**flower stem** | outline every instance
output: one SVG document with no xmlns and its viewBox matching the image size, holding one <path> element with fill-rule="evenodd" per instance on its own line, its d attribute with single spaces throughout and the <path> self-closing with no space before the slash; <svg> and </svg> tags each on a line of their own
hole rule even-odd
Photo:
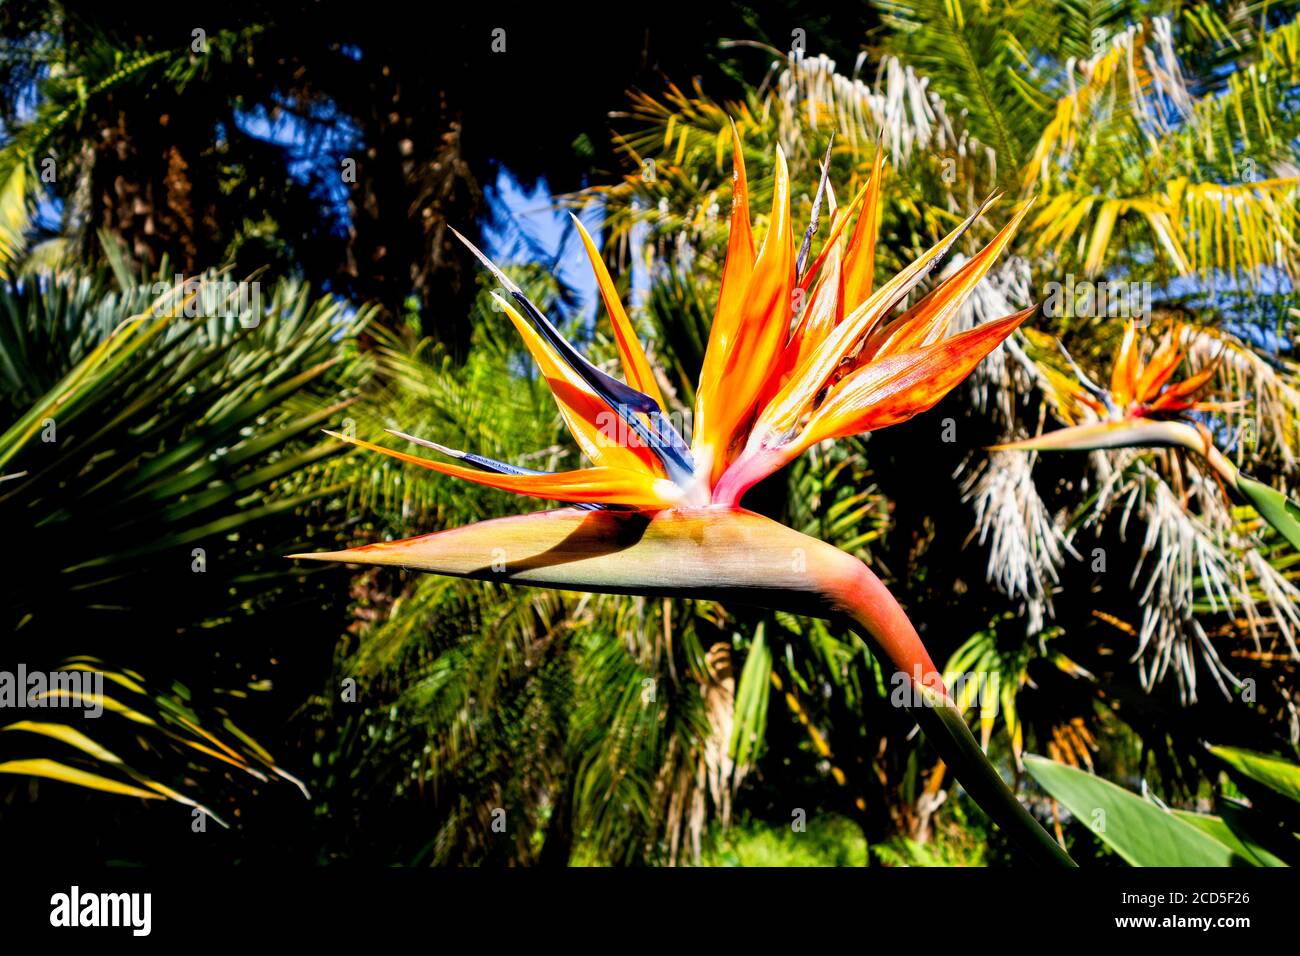
<svg viewBox="0 0 1300 956">
<path fill-rule="evenodd" d="M 1024 808 L 977 743 L 906 614 L 890 592 L 866 566 L 857 561 L 858 570 L 836 588 L 836 603 L 855 630 L 862 634 L 910 682 L 910 709 L 931 743 L 973 800 L 993 821 L 1018 841 L 1034 865 L 1075 867 L 1068 854 Z"/>
</svg>

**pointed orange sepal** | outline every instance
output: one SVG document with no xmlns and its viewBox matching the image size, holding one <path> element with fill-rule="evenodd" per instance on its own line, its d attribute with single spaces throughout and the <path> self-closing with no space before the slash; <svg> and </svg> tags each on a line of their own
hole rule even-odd
<svg viewBox="0 0 1300 956">
<path fill-rule="evenodd" d="M 784 156 L 778 147 L 771 215 L 767 230 L 746 289 L 734 337 L 721 357 L 722 373 L 714 387 L 722 389 L 703 423 L 696 421 L 696 434 L 702 457 L 712 462 L 711 476 L 719 476 L 731 460 L 732 448 L 744 440 L 736 433 L 746 423 L 772 375 L 779 372 L 777 359 L 786 343 L 793 306 L 793 292 L 795 281 L 795 249 L 790 213 L 789 172 Z"/>
<path fill-rule="evenodd" d="M 736 347 L 743 305 L 755 264 L 755 250 L 750 218 L 748 185 L 739 133 L 733 121 L 731 125 L 733 151 L 732 204 L 729 239 L 718 301 L 697 387 L 692 450 L 698 460 L 711 455 L 723 429 L 718 423 L 725 415 L 724 409 L 728 401 L 723 391 L 723 382 L 728 356 Z"/>
<path fill-rule="evenodd" d="M 869 336 L 859 360 L 868 360 L 877 355 L 884 357 L 929 345 L 946 335 L 950 322 L 1007 246 L 1033 203 L 1031 197 L 988 244 L 915 306 L 887 325 L 881 326 Z"/>
<path fill-rule="evenodd" d="M 862 433 L 902 422 L 933 407 L 1034 312 L 1037 306 L 1032 306 L 1007 317 L 984 324 L 933 344 L 871 362 L 845 377 L 833 390 L 810 420 L 798 444 L 805 448 L 825 439 Z"/>
<path fill-rule="evenodd" d="M 1169 386 L 1150 403 L 1152 410 L 1167 410 L 1183 404 L 1207 386 L 1218 371 L 1219 359 L 1217 358 L 1186 379 Z"/>
<path fill-rule="evenodd" d="M 620 358 L 627 384 L 648 396 L 663 410 L 668 410 L 643 347 L 636 334 L 635 329 L 618 295 L 617 290 L 598 248 L 579 219 L 573 215 L 573 221 L 579 233 L 596 279 L 599 291 L 613 327 L 615 342 Z"/>
<path fill-rule="evenodd" d="M 325 432 L 331 437 L 402 461 L 485 486 L 544 499 L 570 502 L 619 504 L 647 508 L 670 507 L 681 499 L 680 489 L 671 482 L 644 472 L 608 467 L 598 467 L 548 474 L 500 474 L 419 457 L 330 431 Z"/>
<path fill-rule="evenodd" d="M 883 175 L 884 150 L 878 144 L 861 209 L 853 232 L 850 237 L 845 255 L 845 309 L 850 312 L 867 300 L 873 291 L 875 259 L 875 248 L 877 243 L 880 212 L 879 200 Z"/>
<path fill-rule="evenodd" d="M 532 355 L 548 384 L 566 424 L 584 454 L 596 466 L 641 471 L 658 476 L 664 475 L 662 465 L 652 449 L 628 435 L 617 414 L 537 332 L 509 301 L 494 294 L 494 299 L 509 318 Z"/>
<path fill-rule="evenodd" d="M 769 435 L 782 435 L 791 431 L 840 369 L 845 359 L 851 357 L 864 338 L 902 298 L 910 292 L 943 257 L 957 240 L 997 197 L 987 200 L 962 223 L 873 294 L 852 313 L 846 316 L 791 374 L 788 380 L 763 410 L 754 428 L 755 434 L 765 441 Z"/>
<path fill-rule="evenodd" d="M 1117 405 L 1124 408 L 1135 399 L 1140 371 L 1141 351 L 1135 322 L 1129 321 L 1126 326 L 1124 336 L 1112 372 L 1111 387 L 1110 391 Z"/>
</svg>

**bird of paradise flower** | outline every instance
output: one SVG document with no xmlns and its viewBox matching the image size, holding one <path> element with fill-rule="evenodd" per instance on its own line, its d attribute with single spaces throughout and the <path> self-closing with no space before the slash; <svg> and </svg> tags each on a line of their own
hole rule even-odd
<svg viewBox="0 0 1300 956">
<path fill-rule="evenodd" d="M 575 507 L 502 518 L 405 540 L 293 557 L 324 561 L 399 566 L 442 574 L 572 590 L 727 600 L 841 621 L 859 631 L 911 683 L 915 717 L 971 796 L 1003 827 L 1021 840 L 1033 862 L 1073 865 L 1066 853 L 1020 804 L 972 737 L 908 616 L 878 578 L 855 557 L 740 506 L 745 492 L 819 442 L 868 432 L 908 420 L 935 405 L 1029 316 L 1033 308 L 951 335 L 951 320 L 1011 238 L 1029 206 L 1020 209 L 983 250 L 901 315 L 890 315 L 993 201 L 992 197 L 940 241 L 878 289 L 873 284 L 883 155 L 877 155 L 869 179 L 847 207 L 838 209 L 828 184 L 829 150 L 803 243 L 796 253 L 790 215 L 790 183 L 785 157 L 777 150 L 772 210 L 763 242 L 755 248 L 741 140 L 733 126 L 733 205 L 719 298 L 697 390 L 692 441 L 688 444 L 670 422 L 654 373 L 594 242 L 577 223 L 611 323 L 625 382 L 606 374 L 581 355 L 511 280 L 472 247 L 505 292 L 494 297 L 520 334 L 554 393 L 561 414 L 591 467 L 544 474 L 395 432 L 454 460 L 427 459 L 337 434 L 333 437 L 423 468 L 511 492 L 572 503 Z M 823 201 L 831 213 L 828 239 L 811 265 L 807 259 Z"/>
<path fill-rule="evenodd" d="M 1075 375 L 1075 380 L 1052 369 L 1045 369 L 1046 383 L 1068 427 L 1023 440 L 995 446 L 995 450 L 1085 451 L 1137 447 L 1181 449 L 1201 457 L 1229 489 L 1235 489 L 1295 548 L 1300 550 L 1300 508 L 1275 489 L 1244 474 L 1216 445 L 1208 428 L 1187 413 L 1222 410 L 1223 404 L 1197 400 L 1214 379 L 1220 355 L 1183 380 L 1172 380 L 1186 356 L 1187 329 L 1172 325 L 1154 347 L 1145 350 L 1136 320 L 1128 323 L 1113 366 L 1109 389 L 1095 384 L 1061 348 Z"/>
</svg>

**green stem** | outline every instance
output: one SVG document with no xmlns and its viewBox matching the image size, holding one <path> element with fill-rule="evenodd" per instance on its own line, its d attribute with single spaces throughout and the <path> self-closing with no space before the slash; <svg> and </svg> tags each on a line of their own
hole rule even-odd
<svg viewBox="0 0 1300 956">
<path fill-rule="evenodd" d="M 1017 838 L 1035 865 L 1076 867 L 1069 855 L 1022 805 L 986 756 L 950 696 L 917 685 L 923 703 L 911 710 L 927 737 L 970 796 L 998 826 Z"/>
</svg>

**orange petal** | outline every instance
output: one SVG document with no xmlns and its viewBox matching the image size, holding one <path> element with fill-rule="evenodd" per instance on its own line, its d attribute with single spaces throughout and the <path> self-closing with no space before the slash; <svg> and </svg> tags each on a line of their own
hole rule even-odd
<svg viewBox="0 0 1300 956">
<path fill-rule="evenodd" d="M 658 476 L 664 474 L 662 465 L 654 451 L 639 440 L 624 424 L 617 414 L 540 335 L 506 299 L 494 294 L 494 298 L 509 317 L 533 356 L 552 391 L 565 422 L 584 454 L 597 466 L 643 471 Z"/>
<path fill-rule="evenodd" d="M 517 475 L 493 473 L 453 464 L 434 461 L 394 450 L 366 441 L 327 431 L 334 438 L 393 458 L 478 484 L 513 493 L 560 501 L 622 504 L 643 508 L 669 507 L 680 499 L 680 490 L 670 481 L 643 472 L 607 467 L 600 467 L 537 475 Z"/>
<path fill-rule="evenodd" d="M 698 460 L 704 450 L 718 443 L 720 430 L 715 424 L 716 417 L 728 398 L 720 392 L 728 355 L 735 347 L 744 299 L 754 267 L 755 253 L 749 210 L 749 196 L 743 153 L 738 132 L 733 121 L 732 126 L 733 161 L 733 190 L 728 249 L 724 265 L 718 302 L 698 382 L 692 447 Z"/>
<path fill-rule="evenodd" d="M 813 264 L 799 282 L 799 288 L 806 291 L 811 285 L 811 293 L 803 297 L 804 307 L 780 360 L 781 374 L 772 378 L 758 405 L 764 408 L 798 368 L 844 317 L 843 253 L 839 238 L 854 209 L 861 201 L 867 190 L 864 185 L 847 209 L 836 209 L 833 189 L 828 184 L 827 189 L 832 226 L 827 241 Z"/>
<path fill-rule="evenodd" d="M 778 358 L 786 343 L 792 314 L 795 279 L 795 249 L 790 215 L 789 174 L 784 154 L 778 146 L 772 209 L 767 232 L 756 260 L 745 296 L 734 341 L 724 356 L 723 373 L 717 384 L 720 400 L 710 412 L 709 432 L 701 436 L 708 459 L 712 462 L 711 477 L 719 476 L 731 460 L 734 441 L 744 437 L 735 434 L 749 419 L 760 396 L 771 377 L 779 373 Z"/>
<path fill-rule="evenodd" d="M 830 254 L 833 250 L 842 257 L 840 246 L 840 238 L 854 210 L 861 204 L 869 189 L 871 184 L 863 186 L 846 209 L 835 208 L 833 191 L 828 184 L 829 209 L 831 217 L 831 228 L 826 241 L 818 255 L 799 282 L 800 287 L 806 290 L 819 278 Z"/>
<path fill-rule="evenodd" d="M 812 290 L 810 297 L 783 356 L 782 365 L 786 375 L 801 366 L 814 349 L 821 344 L 842 318 L 843 284 L 842 257 L 837 247 L 831 247 L 825 266 Z"/>
<path fill-rule="evenodd" d="M 644 349 L 618 295 L 617 290 L 598 248 L 577 216 L 572 216 L 589 259 L 603 301 L 610 318 L 625 378 L 629 385 L 653 399 L 663 411 L 667 409 Z"/>
<path fill-rule="evenodd" d="M 872 362 L 856 370 L 838 384 L 813 416 L 798 443 L 804 449 L 822 440 L 870 431 L 902 422 L 933 407 L 1036 310 L 1036 305 L 1004 318 L 984 324 L 937 343 Z"/>
<path fill-rule="evenodd" d="M 1182 402 L 1187 398 L 1194 395 L 1209 383 L 1218 370 L 1218 358 L 1190 377 L 1167 388 L 1151 402 L 1151 408 L 1156 409 L 1163 409 Z"/>
<path fill-rule="evenodd" d="M 1116 404 L 1122 407 L 1129 405 L 1134 399 L 1140 372 L 1140 350 L 1135 322 L 1129 321 L 1126 326 L 1124 337 L 1112 371 L 1111 392 Z"/>
<path fill-rule="evenodd" d="M 1135 400 L 1145 403 L 1156 397 L 1183 359 L 1184 353 L 1180 347 L 1178 330 L 1171 328 L 1165 335 L 1143 370 L 1135 387 Z"/>
<path fill-rule="evenodd" d="M 884 150 L 878 144 L 867 186 L 861 212 L 849 241 L 844 263 L 845 275 L 845 295 L 846 311 L 853 311 L 870 296 L 873 288 L 875 253 L 880 215 L 879 198 L 883 173 Z"/>
<path fill-rule="evenodd" d="M 955 242 L 996 197 L 991 197 L 970 216 L 938 243 L 885 284 L 835 327 L 820 345 L 812 351 L 762 412 L 755 426 L 755 433 L 765 441 L 766 433 L 781 435 L 790 432 L 830 380 L 842 361 L 849 356 L 871 330 L 941 259 Z"/>
<path fill-rule="evenodd" d="M 872 332 L 859 356 L 860 361 L 908 351 L 931 344 L 944 336 L 952 319 L 1005 248 L 1033 203 L 1031 198 L 983 249 L 915 306 L 890 323 Z"/>
<path fill-rule="evenodd" d="M 743 454 L 724 475 L 713 491 L 714 503 L 736 505 L 748 489 L 820 441 L 874 430 L 905 421 L 935 405 L 1037 308 L 1033 306 L 998 321 L 987 323 L 948 339 L 923 348 L 877 360 L 855 370 L 839 382 L 793 441 L 786 434 L 770 433 L 762 440 L 756 430 Z"/>
</svg>

